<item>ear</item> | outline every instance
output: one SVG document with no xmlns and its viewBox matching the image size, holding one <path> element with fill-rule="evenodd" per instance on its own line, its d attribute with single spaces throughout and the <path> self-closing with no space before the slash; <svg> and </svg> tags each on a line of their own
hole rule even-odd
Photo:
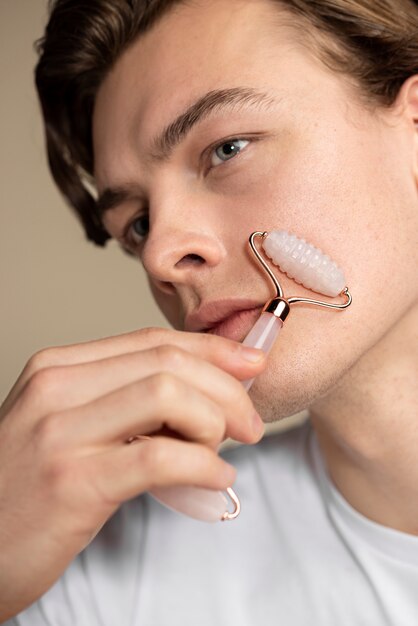
<svg viewBox="0 0 418 626">
<path fill-rule="evenodd" d="M 404 82 L 396 98 L 395 106 L 398 110 L 406 123 L 406 127 L 410 130 L 411 146 L 413 149 L 413 171 L 416 183 L 418 187 L 418 75 L 413 75 Z"/>
</svg>

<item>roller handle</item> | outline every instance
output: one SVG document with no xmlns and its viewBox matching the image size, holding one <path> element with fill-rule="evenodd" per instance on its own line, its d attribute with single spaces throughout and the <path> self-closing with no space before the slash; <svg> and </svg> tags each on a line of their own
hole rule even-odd
<svg viewBox="0 0 418 626">
<path fill-rule="evenodd" d="M 168 487 L 152 489 L 149 493 L 162 504 L 173 510 L 198 520 L 209 522 L 214 522 L 227 519 L 234 519 L 239 513 L 239 501 L 232 489 L 228 489 L 228 495 L 234 503 L 235 509 L 231 514 L 228 510 L 228 501 L 223 492 L 200 488 L 185 486 L 178 487 Z M 265 352 L 269 353 L 283 325 L 282 320 L 270 313 L 263 312 L 244 340 L 242 345 L 261 349 Z M 243 387 L 248 391 L 254 382 L 254 378 L 242 382 Z"/>
<path fill-rule="evenodd" d="M 283 325 L 283 321 L 279 318 L 272 314 L 267 312 L 263 312 L 246 337 L 243 342 L 243 345 L 250 347 L 262 349 L 267 354 L 270 352 Z M 250 389 L 255 379 L 253 378 L 242 382 L 242 384 L 247 392 Z"/>
</svg>

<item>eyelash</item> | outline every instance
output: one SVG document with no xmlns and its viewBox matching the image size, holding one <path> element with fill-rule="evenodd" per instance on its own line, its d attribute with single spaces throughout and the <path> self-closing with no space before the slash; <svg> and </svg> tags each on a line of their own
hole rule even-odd
<svg viewBox="0 0 418 626">
<path fill-rule="evenodd" d="M 141 241 L 135 241 L 133 234 L 133 226 L 137 220 L 142 219 L 148 218 L 148 212 L 142 212 L 144 213 L 137 214 L 131 221 L 127 223 L 126 227 L 123 232 L 121 240 L 121 244 L 124 250 L 129 254 L 133 254 L 143 242 L 146 236 L 142 237 Z"/>
<path fill-rule="evenodd" d="M 249 144 L 255 141 L 258 137 L 252 137 L 238 136 L 234 136 L 225 138 L 209 146 L 203 153 L 201 159 L 202 162 L 209 162 L 209 166 L 206 165 L 205 170 L 205 175 L 212 169 L 219 167 L 223 163 L 216 165 L 210 165 L 211 158 L 217 150 L 226 144 L 241 141 L 245 141 Z M 224 165 L 229 161 L 235 160 L 248 146 L 244 146 L 234 157 L 223 162 Z"/>
<path fill-rule="evenodd" d="M 248 145 L 261 138 L 256 136 L 248 137 L 234 136 L 232 137 L 225 138 L 211 145 L 202 153 L 201 160 L 204 161 L 208 161 L 217 150 L 226 144 L 241 141 L 245 141 L 249 143 L 245 146 L 231 158 L 217 165 L 210 165 L 209 167 L 205 167 L 205 175 L 212 169 L 216 169 L 222 165 L 226 165 L 230 161 L 235 160 Z M 142 237 L 141 241 L 135 241 L 132 235 L 133 224 L 140 219 L 148 218 L 148 213 L 144 212 L 136 215 L 127 225 L 123 233 L 121 244 L 128 254 L 133 254 L 132 250 L 136 250 L 143 242 L 146 236 Z"/>
</svg>

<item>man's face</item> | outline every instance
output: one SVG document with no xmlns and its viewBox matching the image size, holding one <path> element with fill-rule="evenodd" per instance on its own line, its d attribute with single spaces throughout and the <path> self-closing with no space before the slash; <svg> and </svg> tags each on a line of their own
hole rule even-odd
<svg viewBox="0 0 418 626">
<path fill-rule="evenodd" d="M 114 207 L 103 215 L 108 232 L 141 258 L 157 302 L 174 327 L 194 331 L 209 326 L 217 310 L 225 316 L 230 308 L 250 309 L 217 328 L 221 334 L 241 341 L 259 314 L 260 307 L 274 294 L 271 285 L 248 251 L 248 236 L 255 230 L 284 229 L 316 245 L 333 258 L 344 271 L 353 296 L 353 306 L 344 312 L 301 306 L 293 309 L 273 350 L 267 370 L 254 385 L 254 400 L 266 420 L 281 417 L 305 408 L 322 396 L 379 340 L 417 298 L 416 267 L 417 198 L 413 173 L 414 137 L 403 117 L 393 111 L 370 111 L 362 104 L 349 80 L 329 70 L 298 42 L 275 3 L 265 0 L 204 0 L 175 7 L 121 57 L 99 90 L 94 115 L 95 175 L 99 193 L 108 188 L 125 189 L 118 197 L 108 194 Z M 313 294 L 280 273 L 284 296 Z M 178 118 L 197 102 L 191 118 Z"/>
</svg>

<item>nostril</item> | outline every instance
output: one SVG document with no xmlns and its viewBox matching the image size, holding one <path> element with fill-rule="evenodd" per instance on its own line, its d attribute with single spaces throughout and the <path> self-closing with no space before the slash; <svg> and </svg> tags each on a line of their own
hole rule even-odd
<svg viewBox="0 0 418 626">
<path fill-rule="evenodd" d="M 201 265 L 205 263 L 205 262 L 204 258 L 199 255 L 195 254 L 187 254 L 179 260 L 176 264 L 177 268 L 178 266 L 191 265 Z"/>
</svg>

